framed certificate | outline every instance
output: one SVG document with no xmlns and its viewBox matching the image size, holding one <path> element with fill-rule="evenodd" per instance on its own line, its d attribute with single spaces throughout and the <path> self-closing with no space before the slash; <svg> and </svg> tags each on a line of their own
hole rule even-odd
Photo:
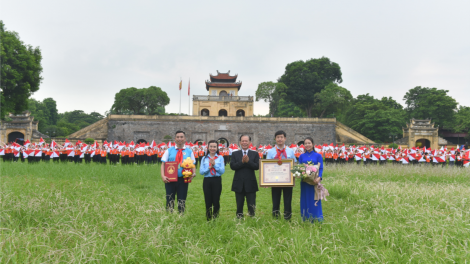
<svg viewBox="0 0 470 264">
<path fill-rule="evenodd" d="M 295 183 L 294 178 L 291 172 L 294 164 L 294 159 L 282 159 L 280 164 L 279 160 L 270 160 L 260 159 L 259 162 L 260 167 L 259 172 L 259 178 L 260 187 L 294 187 Z"/>
</svg>

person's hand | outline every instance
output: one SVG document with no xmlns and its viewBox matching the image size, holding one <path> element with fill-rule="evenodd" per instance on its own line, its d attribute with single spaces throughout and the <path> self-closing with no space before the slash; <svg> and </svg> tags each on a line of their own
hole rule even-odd
<svg viewBox="0 0 470 264">
<path fill-rule="evenodd" d="M 321 179 L 322 178 L 318 177 L 314 180 L 315 185 L 316 184 L 320 183 Z"/>
<path fill-rule="evenodd" d="M 243 164 L 244 163 L 248 163 L 249 161 L 249 157 L 246 155 L 244 155 L 242 159 Z"/>
<path fill-rule="evenodd" d="M 209 162 L 211 166 L 215 166 L 215 160 L 210 160 Z"/>
<path fill-rule="evenodd" d="M 169 183 L 169 178 L 165 176 L 162 176 L 162 181 L 165 183 Z"/>
<path fill-rule="evenodd" d="M 194 172 L 190 178 L 191 181 L 196 175 L 196 172 L 195 174 Z"/>
</svg>

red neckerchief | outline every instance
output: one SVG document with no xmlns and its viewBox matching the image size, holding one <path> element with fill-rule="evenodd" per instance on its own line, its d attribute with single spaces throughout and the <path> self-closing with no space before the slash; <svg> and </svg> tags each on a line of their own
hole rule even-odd
<svg viewBox="0 0 470 264">
<path fill-rule="evenodd" d="M 216 171 L 213 165 L 212 168 L 210 170 L 211 175 L 216 175 Z M 210 158 L 212 157 L 208 156 L 209 157 L 209 161 L 212 160 L 216 160 L 218 158 L 217 154 L 213 157 L 215 158 Z"/>
<path fill-rule="evenodd" d="M 176 155 L 175 160 L 178 164 L 181 164 L 183 160 L 183 149 L 178 149 L 178 151 Z"/>
<path fill-rule="evenodd" d="M 285 147 L 281 150 L 280 151 L 276 145 L 276 149 L 277 153 L 275 157 L 274 158 L 274 159 L 278 159 L 281 160 L 282 158 L 282 153 L 286 159 L 287 158 L 286 149 L 286 147 Z"/>
</svg>

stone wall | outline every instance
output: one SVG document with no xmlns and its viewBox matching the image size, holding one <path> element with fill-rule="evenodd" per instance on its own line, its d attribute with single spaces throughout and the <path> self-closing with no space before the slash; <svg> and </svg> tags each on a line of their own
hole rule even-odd
<svg viewBox="0 0 470 264">
<path fill-rule="evenodd" d="M 170 135 L 173 139 L 177 130 L 182 130 L 186 132 L 187 140 L 193 142 L 197 140 L 208 141 L 212 139 L 218 139 L 222 138 L 226 139 L 231 143 L 238 143 L 238 139 L 240 135 L 245 134 L 250 135 L 254 145 L 274 143 L 274 133 L 278 130 L 284 130 L 287 134 L 287 142 L 290 144 L 296 142 L 303 141 L 307 136 L 311 136 L 318 144 L 322 143 L 336 143 L 336 120 L 333 118 L 326 118 L 322 119 L 314 118 L 279 118 L 257 117 L 198 117 L 190 116 L 186 117 L 164 116 L 124 116 L 112 115 L 108 117 L 108 141 L 124 141 L 129 142 L 132 140 L 135 142 L 142 139 L 148 142 L 155 140 L 158 142 L 162 141 L 166 135 Z"/>
</svg>

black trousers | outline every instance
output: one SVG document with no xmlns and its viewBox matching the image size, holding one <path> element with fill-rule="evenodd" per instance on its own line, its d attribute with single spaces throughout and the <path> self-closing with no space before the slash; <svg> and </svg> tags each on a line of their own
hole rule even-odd
<svg viewBox="0 0 470 264">
<path fill-rule="evenodd" d="M 280 208 L 281 196 L 283 192 L 284 200 L 284 219 L 288 220 L 291 219 L 292 213 L 292 199 L 293 187 L 272 187 L 271 189 L 272 193 L 272 197 L 273 207 L 272 213 L 274 217 L 278 218 L 280 214 Z"/>
<path fill-rule="evenodd" d="M 177 197 L 178 211 L 182 214 L 185 210 L 185 203 L 187 195 L 188 189 L 188 183 L 184 183 L 184 181 L 183 177 L 178 177 L 178 182 L 175 182 L 165 183 L 166 195 L 166 209 L 171 212 L 174 210 L 175 198 L 175 194 Z"/>
<path fill-rule="evenodd" d="M 244 217 L 243 212 L 245 200 L 246 197 L 246 202 L 248 209 L 249 215 L 253 217 L 254 215 L 255 217 L 256 201 L 256 192 L 248 192 L 242 191 L 244 192 L 235 192 L 237 206 L 237 210 L 236 214 L 238 218 L 240 218 Z"/>
<path fill-rule="evenodd" d="M 222 190 L 222 186 L 221 177 L 205 177 L 203 183 L 203 189 L 205 201 L 206 209 L 206 216 L 208 221 L 214 218 L 214 219 L 218 217 L 220 208 L 220 198 Z"/>
</svg>

